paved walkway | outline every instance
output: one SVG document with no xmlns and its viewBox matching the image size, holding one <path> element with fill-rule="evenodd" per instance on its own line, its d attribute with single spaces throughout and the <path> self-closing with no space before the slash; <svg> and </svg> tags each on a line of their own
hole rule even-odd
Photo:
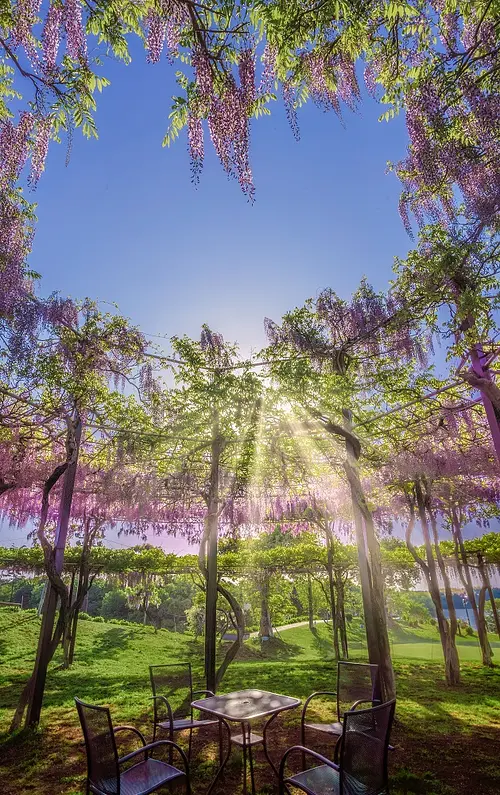
<svg viewBox="0 0 500 795">
<path fill-rule="evenodd" d="M 303 621 L 280 626 L 278 627 L 273 627 L 273 631 L 280 632 L 286 630 L 309 625 L 309 621 Z M 255 631 L 250 633 L 250 638 L 258 637 L 260 632 Z M 314 620 L 314 624 L 323 623 L 323 619 Z"/>
</svg>

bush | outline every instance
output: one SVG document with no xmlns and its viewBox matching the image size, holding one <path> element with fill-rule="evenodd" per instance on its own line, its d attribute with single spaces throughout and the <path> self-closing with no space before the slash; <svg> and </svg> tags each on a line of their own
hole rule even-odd
<svg viewBox="0 0 500 795">
<path fill-rule="evenodd" d="M 89 613 L 84 612 L 80 612 L 78 617 L 80 621 L 81 620 L 85 620 L 90 621 L 88 620 L 93 620 L 93 617 L 88 614 Z"/>
<path fill-rule="evenodd" d="M 110 591 L 103 597 L 101 609 L 103 617 L 107 618 L 126 619 L 129 615 L 129 607 L 126 593 L 122 590 L 117 589 Z"/>
<path fill-rule="evenodd" d="M 97 623 L 105 623 L 105 621 L 104 617 L 100 616 L 97 616 L 93 617 L 89 617 L 90 620 Z"/>
</svg>

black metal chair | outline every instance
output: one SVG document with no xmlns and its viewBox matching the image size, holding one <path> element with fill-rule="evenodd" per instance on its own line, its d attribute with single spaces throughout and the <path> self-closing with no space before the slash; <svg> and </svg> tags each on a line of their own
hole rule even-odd
<svg viewBox="0 0 500 795">
<path fill-rule="evenodd" d="M 348 711 L 343 716 L 340 746 L 340 764 L 335 763 L 318 753 L 303 746 L 295 746 L 287 750 L 280 763 L 279 776 L 279 794 L 284 795 L 289 786 L 298 788 L 310 795 L 388 795 L 389 791 L 387 761 L 390 735 L 396 702 L 392 701 L 367 709 Z M 285 776 L 285 769 L 288 756 L 295 752 L 308 756 L 318 761 L 320 765 L 289 776 Z"/>
<path fill-rule="evenodd" d="M 301 745 L 306 746 L 306 729 L 327 734 L 337 739 L 342 736 L 343 728 L 342 716 L 345 712 L 357 709 L 360 705 L 369 704 L 373 707 L 381 703 L 381 695 L 378 665 L 343 661 L 339 661 L 337 669 L 337 691 L 318 691 L 310 695 L 305 701 L 301 718 Z M 320 696 L 336 696 L 336 721 L 325 723 L 307 722 L 307 712 L 310 702 Z"/>
<path fill-rule="evenodd" d="M 85 741 L 87 757 L 87 772 L 86 793 L 97 795 L 147 795 L 158 790 L 176 780 L 184 778 L 187 795 L 191 793 L 189 766 L 187 757 L 180 747 L 168 740 L 162 740 L 148 744 L 140 731 L 132 726 L 120 726 L 113 728 L 109 709 L 85 703 L 75 697 L 76 704 Z M 142 747 L 120 758 L 117 751 L 115 734 L 126 731 L 134 733 L 142 741 Z M 169 752 L 176 750 L 180 755 L 185 768 L 184 772 L 161 760 L 153 759 L 150 751 L 167 745 Z M 142 754 L 144 759 L 123 770 L 120 769 L 123 764 Z"/>
<path fill-rule="evenodd" d="M 159 729 L 167 731 L 172 741 L 175 732 L 189 730 L 189 740 L 188 759 L 191 760 L 192 738 L 192 731 L 219 723 L 218 719 L 195 719 L 193 713 L 192 702 L 197 695 L 215 695 L 210 690 L 193 690 L 191 663 L 174 663 L 176 664 L 156 665 L 149 667 L 154 705 L 154 719 L 153 742 Z M 219 730 L 219 752 L 222 760 L 222 735 Z M 162 715 L 161 704 L 165 707 Z"/>
</svg>

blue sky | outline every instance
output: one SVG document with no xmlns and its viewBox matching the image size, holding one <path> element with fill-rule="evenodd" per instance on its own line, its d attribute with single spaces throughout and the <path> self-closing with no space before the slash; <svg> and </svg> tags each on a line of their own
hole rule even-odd
<svg viewBox="0 0 500 795">
<path fill-rule="evenodd" d="M 250 206 L 236 183 L 225 176 L 207 140 L 205 168 L 197 190 L 191 184 L 185 134 L 169 150 L 161 147 L 175 86 L 172 68 L 165 62 L 148 66 L 141 50 L 129 68 L 109 61 L 103 71 L 113 82 L 101 96 L 97 117 L 99 141 L 86 141 L 75 131 L 70 163 L 66 168 L 64 146 L 53 145 L 36 195 L 39 221 L 31 265 L 43 275 L 43 290 L 118 302 L 121 311 L 150 333 L 198 335 L 201 324 L 207 322 L 230 339 L 239 341 L 244 351 L 263 345 L 263 319 L 266 315 L 278 320 L 283 312 L 329 285 L 345 296 L 351 292 L 365 273 L 376 287 L 386 287 L 395 254 L 404 255 L 410 243 L 397 214 L 399 185 L 395 175 L 385 173 L 387 159 L 397 160 L 405 153 L 406 137 L 403 119 L 379 123 L 380 106 L 366 97 L 357 115 L 345 110 L 345 128 L 333 113 L 326 114 L 311 105 L 300 111 L 301 141 L 295 142 L 281 106 L 275 104 L 272 115 L 252 123 L 252 163 L 256 187 L 256 203 Z"/>
</svg>

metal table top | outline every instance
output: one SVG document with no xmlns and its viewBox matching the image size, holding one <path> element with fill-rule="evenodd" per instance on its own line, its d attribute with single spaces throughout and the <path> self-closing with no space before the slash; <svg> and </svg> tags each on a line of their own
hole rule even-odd
<svg viewBox="0 0 500 795">
<path fill-rule="evenodd" d="M 197 709 L 207 712 L 225 720 L 242 722 L 252 720 L 295 707 L 301 703 L 299 699 L 256 689 L 248 689 L 223 695 L 215 696 L 193 701 L 192 706 Z"/>
</svg>

